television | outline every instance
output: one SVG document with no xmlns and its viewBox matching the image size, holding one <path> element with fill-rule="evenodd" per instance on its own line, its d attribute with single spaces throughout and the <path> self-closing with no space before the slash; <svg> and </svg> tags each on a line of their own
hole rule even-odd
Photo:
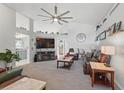
<svg viewBox="0 0 124 93">
<path fill-rule="evenodd" d="M 47 48 L 54 48 L 54 39 L 50 38 L 36 38 L 36 49 Z"/>
</svg>

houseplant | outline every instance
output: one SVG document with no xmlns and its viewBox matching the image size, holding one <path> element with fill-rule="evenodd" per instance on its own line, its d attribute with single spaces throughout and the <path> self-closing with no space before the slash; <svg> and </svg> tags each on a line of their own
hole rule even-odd
<svg viewBox="0 0 124 93">
<path fill-rule="evenodd" d="M 5 66 L 6 68 L 10 68 L 11 67 L 12 69 L 12 63 L 15 61 L 19 61 L 20 59 L 19 54 L 17 53 L 12 53 L 12 51 L 8 49 L 7 48 L 5 53 L 3 52 L 4 53 L 0 53 L 0 60 L 5 62 Z"/>
</svg>

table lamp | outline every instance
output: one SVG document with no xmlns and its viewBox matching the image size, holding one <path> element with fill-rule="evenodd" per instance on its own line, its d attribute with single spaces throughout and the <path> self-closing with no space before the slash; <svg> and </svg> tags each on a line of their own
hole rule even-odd
<svg viewBox="0 0 124 93">
<path fill-rule="evenodd" d="M 105 66 L 111 67 L 110 66 L 111 55 L 114 55 L 115 53 L 115 47 L 113 46 L 102 46 L 101 49 L 101 53 L 109 55 L 108 58 L 109 56 L 108 61 L 109 62 L 105 63 Z"/>
</svg>

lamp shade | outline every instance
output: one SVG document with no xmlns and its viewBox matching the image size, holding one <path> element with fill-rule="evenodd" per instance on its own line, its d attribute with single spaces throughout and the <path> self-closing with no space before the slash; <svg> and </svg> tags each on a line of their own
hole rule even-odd
<svg viewBox="0 0 124 93">
<path fill-rule="evenodd" d="M 101 52 L 108 55 L 114 55 L 115 53 L 115 47 L 113 46 L 102 46 L 101 48 Z"/>
</svg>

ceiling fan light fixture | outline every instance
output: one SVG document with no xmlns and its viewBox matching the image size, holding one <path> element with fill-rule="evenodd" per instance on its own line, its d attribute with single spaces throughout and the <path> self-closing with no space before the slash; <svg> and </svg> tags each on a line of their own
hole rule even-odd
<svg viewBox="0 0 124 93">
<path fill-rule="evenodd" d="M 58 19 L 56 18 L 54 18 L 54 22 L 58 22 Z"/>
</svg>

